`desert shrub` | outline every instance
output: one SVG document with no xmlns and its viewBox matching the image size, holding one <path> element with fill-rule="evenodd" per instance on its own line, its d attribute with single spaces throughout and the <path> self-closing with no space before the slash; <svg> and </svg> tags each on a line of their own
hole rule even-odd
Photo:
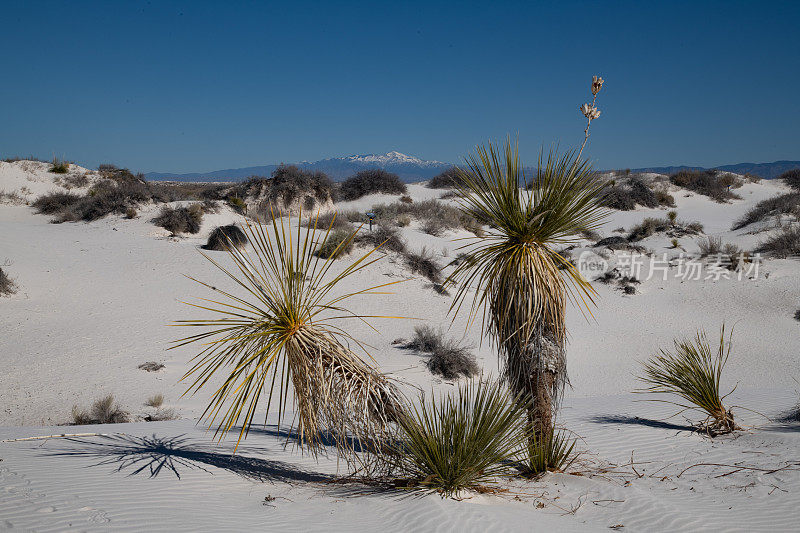
<svg viewBox="0 0 800 533">
<path fill-rule="evenodd" d="M 684 228 L 691 232 L 696 233 L 701 233 L 705 230 L 703 224 L 697 221 L 693 221 L 695 222 L 691 222 L 683 224 Z"/>
<path fill-rule="evenodd" d="M 397 225 L 401 227 L 405 227 L 409 226 L 411 222 L 411 218 L 407 215 L 401 215 L 397 217 L 396 221 Z"/>
<path fill-rule="evenodd" d="M 145 403 L 146 406 L 153 407 L 158 409 L 162 406 L 164 402 L 164 398 L 163 394 L 156 394 L 147 399 Z"/>
<path fill-rule="evenodd" d="M 606 189 L 603 193 L 601 205 L 608 208 L 623 211 L 627 211 L 635 209 L 636 205 L 628 190 L 621 187 L 612 187 Z"/>
<path fill-rule="evenodd" d="M 624 294 L 628 295 L 632 295 L 636 294 L 637 291 L 635 286 L 630 284 L 624 284 L 620 286 L 619 290 L 621 290 Z"/>
<path fill-rule="evenodd" d="M 708 236 L 704 238 L 699 239 L 697 243 L 700 249 L 701 255 L 702 257 L 718 254 L 722 252 L 723 245 L 721 237 Z"/>
<path fill-rule="evenodd" d="M 227 204 L 235 211 L 240 214 L 246 214 L 247 208 L 247 204 L 243 199 L 236 196 L 230 196 L 226 198 Z"/>
<path fill-rule="evenodd" d="M 318 257 L 325 259 L 337 259 L 351 252 L 353 247 L 353 242 L 354 236 L 352 231 L 344 229 L 338 229 L 330 232 L 315 252 Z"/>
<path fill-rule="evenodd" d="M 454 188 L 460 185 L 463 181 L 461 178 L 457 167 L 452 167 L 441 172 L 441 173 L 429 180 L 426 187 L 435 189 Z"/>
<path fill-rule="evenodd" d="M 397 175 L 380 169 L 370 169 L 361 171 L 350 177 L 340 184 L 339 193 L 342 199 L 346 201 L 354 200 L 373 193 L 397 194 L 404 194 L 408 191 L 406 186 Z"/>
<path fill-rule="evenodd" d="M 719 202 L 723 202 L 740 197 L 729 190 L 732 186 L 737 185 L 737 181 L 733 175 L 712 170 L 697 171 L 693 170 L 681 170 L 670 176 L 670 182 L 677 186 L 702 194 Z"/>
<path fill-rule="evenodd" d="M 458 387 L 454 394 L 430 400 L 420 397 L 418 404 L 406 407 L 398 418 L 399 442 L 395 446 L 396 466 L 402 475 L 408 477 L 405 487 L 438 492 L 444 496 L 453 496 L 463 489 L 477 488 L 481 485 L 495 482 L 498 476 L 510 474 L 513 467 L 512 460 L 524 437 L 519 421 L 525 417 L 524 405 L 516 400 L 498 382 L 492 383 L 479 381 Z"/>
<path fill-rule="evenodd" d="M 800 168 L 796 168 L 784 172 L 780 175 L 779 175 L 777 179 L 782 181 L 793 189 L 800 190 Z"/>
<path fill-rule="evenodd" d="M 16 285 L 10 278 L 4 270 L 2 266 L 0 266 L 0 296 L 10 295 L 16 292 Z"/>
<path fill-rule="evenodd" d="M 670 243 L 672 248 L 676 249 L 677 248 L 680 246 L 679 240 L 674 238 L 670 240 Z"/>
<path fill-rule="evenodd" d="M 76 201 L 67 198 L 68 203 L 55 213 L 54 222 L 82 221 L 93 221 L 104 217 L 112 213 L 123 214 L 131 207 L 153 200 L 157 201 L 160 197 L 140 175 L 136 176 L 124 169 L 115 173 L 106 175 L 106 179 L 92 187 L 87 194 Z"/>
<path fill-rule="evenodd" d="M 138 365 L 138 369 L 150 372 L 156 372 L 165 368 L 165 365 L 154 361 L 149 361 Z"/>
<path fill-rule="evenodd" d="M 414 327 L 414 334 L 410 341 L 404 344 L 403 348 L 415 350 L 421 352 L 431 353 L 445 342 L 444 331 L 436 329 L 428 325 L 423 324 Z"/>
<path fill-rule="evenodd" d="M 675 207 L 676 205 L 674 197 L 667 191 L 663 189 L 658 189 L 654 191 L 658 205 L 669 207 Z"/>
<path fill-rule="evenodd" d="M 436 231 L 454 230 L 462 228 L 481 236 L 483 228 L 479 221 L 457 208 L 432 199 L 411 204 L 396 203 L 375 205 L 371 210 L 376 216 L 377 221 L 385 223 L 399 224 L 400 217 L 407 216 L 424 222 L 431 222 L 430 228 Z"/>
<path fill-rule="evenodd" d="M 406 264 L 413 273 L 422 275 L 434 283 L 439 283 L 441 279 L 441 268 L 435 260 L 433 254 L 424 247 L 418 252 L 407 251 L 404 256 Z"/>
<path fill-rule="evenodd" d="M 73 406 L 72 413 L 73 425 L 97 424 L 125 423 L 130 421 L 130 416 L 128 412 L 124 410 L 116 404 L 114 396 L 110 394 L 95 401 L 89 410 L 80 409 L 77 405 Z"/>
<path fill-rule="evenodd" d="M 629 241 L 638 241 L 651 236 L 660 231 L 664 231 L 668 228 L 668 224 L 663 220 L 650 217 L 647 217 L 639 224 L 633 227 L 630 232 L 628 238 Z"/>
<path fill-rule="evenodd" d="M 81 188 L 87 186 L 89 183 L 89 177 L 85 174 L 80 174 L 77 173 L 73 174 L 67 174 L 57 179 L 55 182 L 68 189 L 75 188 Z"/>
<path fill-rule="evenodd" d="M 55 158 L 54 158 L 50 167 L 49 172 L 53 173 L 62 174 L 66 174 L 69 170 L 69 163 L 65 161 L 61 161 Z"/>
<path fill-rule="evenodd" d="M 678 214 L 677 211 L 672 210 L 674 211 L 669 211 L 667 214 L 667 218 L 668 222 L 672 225 L 675 225 L 677 222 L 677 218 Z"/>
<path fill-rule="evenodd" d="M 654 191 L 649 188 L 640 177 L 630 178 L 629 183 L 630 193 L 635 203 L 647 207 L 653 208 L 659 205 L 658 199 Z"/>
<path fill-rule="evenodd" d="M 462 345 L 452 339 L 444 339 L 436 344 L 427 362 L 427 366 L 431 373 L 448 380 L 454 380 L 463 377 L 473 377 L 479 373 L 479 369 L 474 356 L 468 347 Z"/>
<path fill-rule="evenodd" d="M 532 434 L 526 443 L 522 451 L 522 458 L 517 463 L 517 468 L 522 476 L 531 478 L 538 477 L 550 471 L 561 472 L 567 469 L 577 459 L 578 455 L 573 453 L 576 443 L 576 439 L 570 439 L 565 432 L 554 429 L 543 435 Z"/>
<path fill-rule="evenodd" d="M 144 416 L 143 419 L 148 422 L 153 422 L 175 420 L 179 418 L 176 412 L 172 409 L 164 409 L 158 408 L 155 412 L 149 413 Z"/>
<path fill-rule="evenodd" d="M 125 213 L 125 217 L 128 219 L 133 219 L 137 217 L 137 211 L 134 207 L 130 207 L 126 209 Z"/>
<path fill-rule="evenodd" d="M 792 192 L 763 200 L 754 206 L 742 217 L 735 222 L 732 229 L 737 230 L 755 222 L 761 221 L 769 216 L 785 214 L 800 214 L 800 192 Z"/>
<path fill-rule="evenodd" d="M 352 213 L 344 212 L 331 211 L 326 213 L 322 214 L 317 217 L 313 216 L 303 221 L 303 225 L 312 227 L 316 224 L 317 229 L 323 230 L 332 229 L 351 229 L 351 219 L 354 218 L 360 222 L 364 218 L 359 212 L 353 211 Z"/>
<path fill-rule="evenodd" d="M 45 214 L 49 215 L 57 213 L 79 202 L 82 198 L 81 196 L 73 193 L 63 192 L 53 192 L 41 196 L 34 201 L 31 205 L 41 214 Z"/>
<path fill-rule="evenodd" d="M 409 204 L 412 203 L 413 203 L 413 199 L 409 196 L 407 195 L 403 195 L 399 200 L 400 202 Z"/>
<path fill-rule="evenodd" d="M 661 400 L 681 407 L 699 410 L 706 414 L 709 422 L 703 423 L 702 429 L 710 434 L 728 433 L 738 428 L 734 421 L 733 413 L 725 407 L 720 389 L 721 376 L 731 351 L 731 337 L 728 338 L 726 350 L 725 329 L 724 325 L 721 331 L 718 349 L 713 351 L 703 330 L 698 331 L 694 339 L 675 340 L 673 353 L 662 349 L 658 355 L 644 363 L 644 374 L 638 378 L 648 386 L 640 391 L 677 396 L 680 401 Z"/>
<path fill-rule="evenodd" d="M 779 257 L 786 257 L 800 254 L 800 227 L 796 226 L 787 226 L 773 234 L 764 242 L 758 245 L 755 251 L 762 253 L 767 253 Z"/>
<path fill-rule="evenodd" d="M 186 233 L 194 234 L 200 231 L 203 215 L 202 205 L 198 204 L 193 204 L 187 207 L 174 207 L 164 206 L 158 216 L 152 219 L 152 223 L 169 231 L 173 234 Z"/>
<path fill-rule="evenodd" d="M 597 241 L 601 239 L 601 236 L 597 231 L 593 230 L 585 230 L 581 231 L 581 237 L 588 240 L 593 241 Z"/>
<path fill-rule="evenodd" d="M 653 208 L 662 205 L 670 205 L 674 204 L 674 199 L 664 191 L 657 192 L 651 189 L 639 175 L 635 175 L 627 179 L 627 182 L 618 184 L 616 180 L 609 181 L 601 194 L 601 205 L 613 209 L 625 211 L 634 209 L 638 205 Z"/>
<path fill-rule="evenodd" d="M 297 200 L 302 200 L 304 209 L 312 210 L 316 202 L 326 202 L 333 199 L 333 182 L 323 172 L 314 172 L 301 169 L 293 165 L 280 165 L 272 174 L 271 178 L 255 176 L 229 190 L 229 197 L 238 198 L 258 198 L 262 201 L 258 209 L 261 214 L 268 214 L 270 207 L 276 208 L 281 207 L 285 208 Z"/>
<path fill-rule="evenodd" d="M 434 236 L 440 236 L 444 233 L 445 229 L 445 225 L 442 221 L 435 219 L 429 219 L 424 221 L 420 229 L 425 233 Z M 398 223 L 399 226 L 399 220 Z"/>
<path fill-rule="evenodd" d="M 798 321 L 800 321 L 800 310 L 797 310 L 794 315 L 794 319 Z"/>
<path fill-rule="evenodd" d="M 211 231 L 206 244 L 203 248 L 208 250 L 225 251 L 230 247 L 239 248 L 246 246 L 248 242 L 246 235 L 236 224 L 230 224 L 232 225 L 220 226 Z"/>
<path fill-rule="evenodd" d="M 403 253 L 406 251 L 406 245 L 397 229 L 387 225 L 382 224 L 378 224 L 374 226 L 372 231 L 361 231 L 355 240 L 356 244 L 372 247 L 376 247 L 380 246 L 381 250 Z"/>
</svg>

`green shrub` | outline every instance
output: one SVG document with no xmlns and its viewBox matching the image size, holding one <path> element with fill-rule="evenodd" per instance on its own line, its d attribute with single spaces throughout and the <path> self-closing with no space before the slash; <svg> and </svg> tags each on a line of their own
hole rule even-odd
<svg viewBox="0 0 800 533">
<path fill-rule="evenodd" d="M 69 170 L 70 164 L 64 161 L 60 161 L 54 157 L 51 167 L 50 166 L 49 172 L 53 173 L 62 174 L 66 174 Z"/>
<path fill-rule="evenodd" d="M 550 471 L 560 472 L 565 470 L 579 457 L 573 453 L 576 443 L 576 439 L 570 439 L 565 432 L 553 429 L 545 435 L 538 436 L 534 434 L 529 437 L 522 451 L 522 459 L 516 464 L 521 475 L 532 478 L 540 476 Z"/>
<path fill-rule="evenodd" d="M 406 407 L 398 418 L 399 442 L 394 449 L 397 467 L 402 475 L 407 476 L 406 487 L 438 492 L 444 496 L 453 496 L 462 490 L 496 482 L 498 477 L 512 474 L 512 461 L 524 438 L 519 422 L 525 418 L 525 407 L 498 383 L 477 382 L 457 387 L 455 393 L 429 401 L 421 397 L 418 404 Z"/>
</svg>

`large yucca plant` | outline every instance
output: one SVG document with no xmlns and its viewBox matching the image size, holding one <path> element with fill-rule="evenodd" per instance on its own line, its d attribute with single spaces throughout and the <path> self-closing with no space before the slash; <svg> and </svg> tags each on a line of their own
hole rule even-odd
<svg viewBox="0 0 800 533">
<path fill-rule="evenodd" d="M 497 345 L 505 377 L 515 394 L 530 398 L 529 420 L 533 430 L 541 437 L 552 433 L 553 415 L 567 377 L 564 346 L 565 338 L 565 305 L 570 297 L 587 309 L 596 292 L 574 266 L 557 253 L 556 248 L 573 241 L 580 232 L 597 229 L 605 214 L 598 202 L 602 186 L 587 162 L 576 158 L 572 152 L 560 156 L 551 150 L 545 161 L 540 154 L 535 174 L 527 179 L 518 155 L 518 148 L 508 140 L 503 150 L 491 143 L 486 148 L 478 146 L 477 153 L 467 159 L 467 170 L 460 170 L 459 199 L 461 207 L 466 213 L 489 226 L 490 230 L 481 238 L 465 247 L 465 257 L 446 282 L 458 286 L 451 309 L 457 312 L 472 293 L 470 321 L 483 311 L 483 328 Z"/>
<path fill-rule="evenodd" d="M 644 373 L 639 379 L 649 385 L 638 392 L 649 392 L 679 396 L 684 401 L 658 400 L 673 404 L 688 410 L 693 409 L 703 411 L 707 416 L 701 427 L 710 434 L 728 433 L 737 429 L 732 412 L 722 402 L 733 390 L 722 396 L 720 383 L 722 373 L 731 351 L 732 331 L 726 343 L 725 336 L 725 328 L 723 324 L 720 334 L 719 346 L 716 350 L 712 348 L 704 331 L 699 330 L 694 339 L 674 340 L 674 351 L 660 350 L 660 354 L 643 364 Z"/>
<path fill-rule="evenodd" d="M 176 341 L 176 347 L 192 343 L 203 343 L 205 347 L 194 359 L 194 364 L 182 379 L 193 379 L 187 393 L 194 393 L 212 383 L 216 389 L 203 416 L 213 425 L 216 421 L 219 438 L 240 423 L 239 442 L 246 435 L 257 412 L 268 412 L 274 396 L 278 399 L 279 425 L 292 389 L 295 406 L 296 428 L 300 443 L 315 452 L 321 448 L 323 432 L 330 432 L 338 448 L 348 460 L 358 459 L 358 450 L 374 450 L 387 435 L 388 423 L 395 418 L 399 404 L 396 389 L 390 381 L 349 349 L 348 344 L 361 345 L 335 323 L 335 319 L 348 318 L 365 319 L 343 307 L 345 300 L 356 295 L 373 293 L 391 283 L 342 293 L 333 291 L 345 279 L 374 262 L 371 251 L 337 272 L 330 271 L 335 253 L 322 259 L 313 252 L 330 238 L 332 225 L 318 233 L 316 219 L 302 229 L 300 216 L 294 231 L 291 222 L 273 213 L 267 224 L 246 221 L 246 231 L 253 250 L 238 250 L 232 246 L 227 247 L 232 266 L 225 266 L 208 255 L 203 254 L 230 279 L 238 290 L 235 294 L 208 283 L 197 281 L 216 292 L 221 298 L 188 305 L 216 314 L 215 318 L 178 321 L 179 325 L 202 328 L 204 332 Z M 339 247 L 350 246 L 356 231 L 339 243 Z M 314 237 L 323 234 L 320 242 Z"/>
<path fill-rule="evenodd" d="M 495 482 L 499 476 L 509 474 L 513 467 L 513 458 L 525 438 L 524 428 L 520 421 L 525 412 L 524 403 L 519 401 L 499 382 L 474 381 L 469 384 L 459 386 L 455 393 L 428 399 L 421 397 L 418 404 L 408 406 L 398 418 L 398 444 L 394 444 L 399 471 L 410 479 L 409 486 L 438 492 L 445 496 L 451 496 L 464 489 Z"/>
</svg>

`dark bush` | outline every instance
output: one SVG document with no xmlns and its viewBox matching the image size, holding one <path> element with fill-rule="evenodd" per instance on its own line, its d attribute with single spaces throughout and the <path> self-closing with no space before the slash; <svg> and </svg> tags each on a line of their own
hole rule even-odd
<svg viewBox="0 0 800 533">
<path fill-rule="evenodd" d="M 783 194 L 773 198 L 769 198 L 758 203 L 752 208 L 741 218 L 734 223 L 732 229 L 737 230 L 755 222 L 760 221 L 769 216 L 784 214 L 800 214 L 800 192 Z"/>
<path fill-rule="evenodd" d="M 729 189 L 738 184 L 737 180 L 732 174 L 719 172 L 715 170 L 706 170 L 702 171 L 688 170 L 682 170 L 670 176 L 670 182 L 677 186 L 699 193 L 720 202 L 724 202 L 731 199 L 741 198 Z"/>
<path fill-rule="evenodd" d="M 646 217 L 640 224 L 633 227 L 629 233 L 628 240 L 632 242 L 638 241 L 648 237 L 660 231 L 665 231 L 671 226 L 666 220 L 662 220 L 650 217 Z"/>
<path fill-rule="evenodd" d="M 16 284 L 10 279 L 5 271 L 0 266 L 0 296 L 10 295 L 16 292 Z"/>
<path fill-rule="evenodd" d="M 432 352 L 444 342 L 444 333 L 440 330 L 435 329 L 428 325 L 423 324 L 414 327 L 414 335 L 410 341 L 401 347 L 414 350 L 421 352 Z"/>
<path fill-rule="evenodd" d="M 333 199 L 333 183 L 324 173 L 304 170 L 292 165 L 280 165 L 272 174 L 271 178 L 253 176 L 243 183 L 236 186 L 229 191 L 229 196 L 236 198 L 260 198 L 262 202 L 258 209 L 260 215 L 268 215 L 270 208 L 276 209 L 281 207 L 285 209 L 296 200 L 301 199 L 304 209 L 312 210 L 317 202 L 325 202 Z"/>
<path fill-rule="evenodd" d="M 413 273 L 422 275 L 434 283 L 440 283 L 441 279 L 441 268 L 436 262 L 432 254 L 424 247 L 418 252 L 411 252 L 409 251 L 405 253 L 405 260 L 407 265 Z"/>
<path fill-rule="evenodd" d="M 156 372 L 161 370 L 165 368 L 164 364 L 153 361 L 149 361 L 138 365 L 138 369 L 143 370 L 149 372 Z"/>
<path fill-rule="evenodd" d="M 428 181 L 427 187 L 435 189 L 454 188 L 462 184 L 463 181 L 456 166 L 445 170 Z"/>
<path fill-rule="evenodd" d="M 407 187 L 397 175 L 380 169 L 370 169 L 361 171 L 342 182 L 339 189 L 339 193 L 342 199 L 346 201 L 354 200 L 373 193 L 397 194 L 405 194 L 407 191 Z"/>
<path fill-rule="evenodd" d="M 54 158 L 51 167 L 48 171 L 52 173 L 65 174 L 69 171 L 69 163 L 64 161 L 60 161 Z"/>
<path fill-rule="evenodd" d="M 81 196 L 73 193 L 55 192 L 41 196 L 34 201 L 31 205 L 41 214 L 45 214 L 49 215 L 57 213 L 79 202 L 82 198 Z"/>
<path fill-rule="evenodd" d="M 800 168 L 796 168 L 787 171 L 779 175 L 777 179 L 781 180 L 792 188 L 796 190 L 800 190 Z"/>
<path fill-rule="evenodd" d="M 663 190 L 655 191 L 637 174 L 633 174 L 625 182 L 609 181 L 602 195 L 601 205 L 609 208 L 623 211 L 632 210 L 638 205 L 653 208 L 663 205 L 674 206 L 674 198 Z"/>
<path fill-rule="evenodd" d="M 361 231 L 355 240 L 357 244 L 373 247 L 380 247 L 381 250 L 402 253 L 406 252 L 406 246 L 397 229 L 384 224 L 378 224 L 374 226 L 372 231 Z"/>
<path fill-rule="evenodd" d="M 314 253 L 322 259 L 337 259 L 349 253 L 353 247 L 353 232 L 345 229 L 339 229 L 330 232 L 325 240 Z"/>
<path fill-rule="evenodd" d="M 188 207 L 181 207 L 173 208 L 167 206 L 163 207 L 159 215 L 151 220 L 154 224 L 168 230 L 174 234 L 185 233 L 195 234 L 200 231 L 203 214 L 202 206 L 199 204 L 193 204 Z"/>
<path fill-rule="evenodd" d="M 225 226 L 220 226 L 214 229 L 209 236 L 206 244 L 203 248 L 208 250 L 225 251 L 232 247 L 237 248 L 243 247 L 249 242 L 243 230 L 234 224 Z"/>
<path fill-rule="evenodd" d="M 448 380 L 454 380 L 463 377 L 473 377 L 479 373 L 479 369 L 474 356 L 468 348 L 459 344 L 455 341 L 451 339 L 446 339 L 438 344 L 432 352 L 427 364 L 428 369 L 434 374 Z"/>
<path fill-rule="evenodd" d="M 779 257 L 786 257 L 796 255 L 800 255 L 800 227 L 794 226 L 788 226 L 769 237 L 768 240 L 758 246 L 755 251 L 772 255 Z"/>
</svg>

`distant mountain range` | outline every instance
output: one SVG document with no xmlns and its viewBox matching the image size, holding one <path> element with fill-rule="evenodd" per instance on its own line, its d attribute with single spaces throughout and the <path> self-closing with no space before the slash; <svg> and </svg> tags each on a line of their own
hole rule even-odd
<svg viewBox="0 0 800 533">
<path fill-rule="evenodd" d="M 294 163 L 301 168 L 313 171 L 322 171 L 335 181 L 340 181 L 362 170 L 374 168 L 379 168 L 397 174 L 403 181 L 411 182 L 429 179 L 453 165 L 438 161 L 424 160 L 394 151 L 384 154 L 354 155 L 345 157 L 324 159 L 319 161 Z M 221 170 L 202 173 L 172 174 L 152 172 L 145 175 L 147 179 L 186 181 L 236 181 L 252 176 L 269 176 L 279 165 L 269 165 Z"/>
<path fill-rule="evenodd" d="M 379 168 L 397 174 L 403 181 L 408 182 L 427 180 L 453 165 L 439 161 L 424 160 L 395 151 L 391 151 L 385 154 L 355 155 L 345 157 L 324 159 L 319 161 L 294 163 L 299 167 L 314 171 L 322 171 L 336 181 L 340 181 L 364 169 Z M 269 176 L 279 165 L 268 165 L 220 170 L 201 173 L 174 174 L 153 172 L 146 174 L 147 179 L 183 181 L 237 181 L 252 176 Z M 800 167 L 800 161 L 777 161 L 769 163 L 743 163 L 719 166 L 714 168 L 739 174 L 751 173 L 766 179 L 773 179 L 787 170 Z M 667 174 L 686 169 L 705 170 L 705 167 L 689 166 L 667 166 L 630 169 L 635 172 L 651 172 Z"/>
</svg>

